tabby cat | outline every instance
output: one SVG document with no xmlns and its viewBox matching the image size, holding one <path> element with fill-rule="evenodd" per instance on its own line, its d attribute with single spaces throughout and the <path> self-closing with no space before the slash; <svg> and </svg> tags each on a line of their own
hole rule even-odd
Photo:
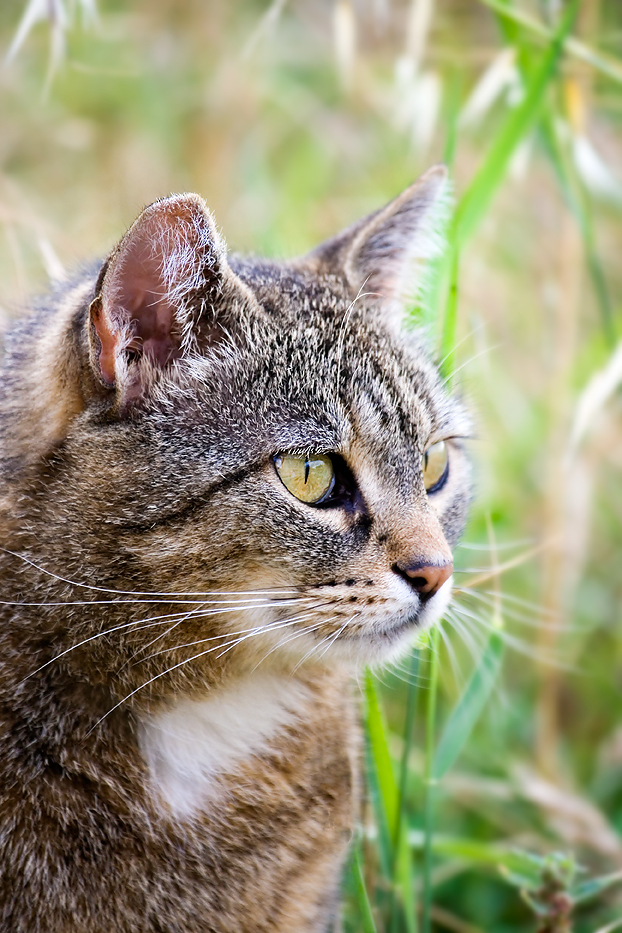
<svg viewBox="0 0 622 933">
<path fill-rule="evenodd" d="M 87 269 L 40 302 L 5 335 L 1 372 L 0 433 L 1 726 L 0 775 L 0 930 L 4 933 L 195 933 L 321 933 L 338 928 L 340 876 L 356 820 L 360 796 L 358 727 L 351 680 L 361 666 L 393 659 L 409 645 L 416 630 L 438 621 L 450 597 L 453 547 L 463 526 L 468 495 L 468 469 L 462 443 L 469 426 L 461 406 L 451 399 L 413 332 L 400 332 L 407 290 L 435 249 L 435 217 L 444 196 L 446 170 L 436 166 L 392 202 L 300 259 L 283 262 L 229 255 L 200 196 L 174 195 L 146 208 L 101 267 Z"/>
</svg>

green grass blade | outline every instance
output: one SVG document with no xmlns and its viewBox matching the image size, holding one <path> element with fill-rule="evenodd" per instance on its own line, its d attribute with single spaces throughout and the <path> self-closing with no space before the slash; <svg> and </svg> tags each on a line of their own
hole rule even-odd
<svg viewBox="0 0 622 933">
<path fill-rule="evenodd" d="M 360 850 L 357 848 L 354 855 L 353 864 L 353 873 L 354 886 L 361 919 L 363 933 L 377 933 L 377 931 L 365 882 Z"/>
<path fill-rule="evenodd" d="M 593 898 L 599 895 L 614 885 L 622 883 L 622 870 L 614 873 L 588 880 L 579 884 L 569 892 L 572 899 L 575 904 L 583 902 Z"/>
<path fill-rule="evenodd" d="M 581 0 L 572 0 L 565 12 L 539 66 L 534 72 L 527 86 L 524 100 L 508 116 L 488 149 L 486 157 L 460 201 L 456 213 L 454 229 L 454 246 L 459 249 L 471 236 L 484 216 L 495 193 L 504 177 L 511 158 L 517 146 L 535 124 L 543 104 L 545 92 L 556 71 L 565 40 L 573 26 Z"/>
<path fill-rule="evenodd" d="M 554 114 L 547 110 L 542 121 L 542 135 L 546 150 L 561 188 L 563 195 L 579 226 L 594 291 L 599 307 L 604 335 L 609 346 L 614 347 L 616 340 L 612 305 L 601 261 L 596 248 L 593 214 L 590 199 L 578 178 L 576 170 L 556 131 Z"/>
<path fill-rule="evenodd" d="M 603 74 L 617 82 L 622 83 L 622 63 L 616 59 L 592 48 L 574 37 L 569 36 L 563 42 L 564 51 L 589 64 Z M 486 6 L 520 26 L 543 38 L 550 40 L 553 36 L 552 31 L 544 24 L 520 9 L 509 5 L 503 0 L 479 0 Z"/>
<path fill-rule="evenodd" d="M 396 905 L 396 887 L 399 891 L 407 933 L 417 933 L 414 893 L 411 872 L 411 856 L 406 833 L 401 831 L 400 820 L 404 819 L 400 797 L 387 742 L 387 728 L 382 711 L 379 697 L 371 672 L 367 671 L 365 682 L 366 708 L 366 724 L 375 780 L 390 843 L 389 863 L 391 867 L 390 880 L 393 886 L 392 913 Z"/>
<path fill-rule="evenodd" d="M 584 186 L 580 180 L 567 146 L 562 143 L 557 126 L 557 115 L 550 103 L 544 110 L 541 120 L 541 138 L 566 202 L 575 217 L 580 229 L 586 256 L 588 269 L 600 312 L 605 338 L 611 348 L 615 343 L 615 329 L 613 319 L 613 308 L 602 264 L 596 246 L 595 227 L 591 200 Z M 494 9 L 498 11 L 499 26 L 507 42 L 519 47 L 518 65 L 526 84 L 529 78 L 530 49 L 523 40 L 523 33 L 514 16 L 515 8 L 504 0 Z"/>
<path fill-rule="evenodd" d="M 382 712 L 378 695 L 372 673 L 367 669 L 365 677 L 366 715 L 366 726 L 383 809 L 393 845 L 397 835 L 397 823 L 399 810 L 398 791 L 386 737 L 387 733 L 387 728 Z"/>
<path fill-rule="evenodd" d="M 471 676 L 459 701 L 446 723 L 435 753 L 432 774 L 433 781 L 438 781 L 445 775 L 455 762 L 462 750 L 489 697 L 500 670 L 503 653 L 503 641 L 499 630 L 492 630 L 483 652 L 481 658 Z"/>
<path fill-rule="evenodd" d="M 372 811 L 374 815 L 377 834 L 375 842 L 379 863 L 379 870 L 385 879 L 390 879 L 392 876 L 394 860 L 394 848 L 383 802 L 374 756 L 368 731 L 367 730 L 365 746 L 365 770 L 367 777 L 367 793 L 372 806 Z"/>
<path fill-rule="evenodd" d="M 462 862 L 485 865 L 502 868 L 507 872 L 520 876 L 529 883 L 535 884 L 539 882 L 544 861 L 542 858 L 512 847 L 465 838 L 436 834 L 432 841 L 432 848 L 435 854 Z M 408 843 L 414 850 L 423 850 L 425 845 L 425 832 L 411 828 L 408 833 Z"/>
<path fill-rule="evenodd" d="M 419 655 L 414 649 L 411 654 L 406 716 L 404 732 L 405 739 L 400 766 L 398 797 L 398 818 L 396 847 L 396 878 L 397 884 L 394 888 L 391 909 L 389 930 L 393 933 L 399 931 L 399 918 L 397 890 L 399 888 L 407 933 L 417 933 L 417 921 L 412 859 L 407 838 L 407 814 L 405 809 L 407 780 L 410 754 L 412 746 L 418 691 L 416 682 L 419 665 Z"/>
<path fill-rule="evenodd" d="M 426 727 L 425 785 L 424 804 L 424 826 L 425 840 L 423 858 L 423 893 L 422 926 L 423 933 L 430 933 L 431 927 L 433 848 L 432 849 L 436 782 L 433 777 L 433 771 L 436 717 L 436 706 L 438 683 L 438 628 L 434 628 L 430 633 L 429 652 L 429 682 L 427 698 Z"/>
<path fill-rule="evenodd" d="M 441 360 L 440 368 L 441 374 L 446 380 L 446 384 L 450 388 L 452 372 L 454 368 L 458 314 L 458 286 L 459 264 L 459 251 L 455 249 L 451 258 L 450 279 L 445 312 L 443 321 L 440 356 Z"/>
<path fill-rule="evenodd" d="M 445 346 L 445 335 L 444 318 L 440 310 L 447 305 L 446 292 L 448 281 L 448 257 L 452 256 L 449 248 L 447 254 L 431 260 L 432 267 L 429 278 L 430 286 L 428 290 L 427 299 L 419 310 L 418 319 L 429 332 L 434 334 L 434 346 Z M 451 172 L 458 142 L 458 124 L 461 102 L 461 82 L 459 74 L 455 72 L 450 79 L 445 108 L 444 123 L 446 134 L 442 159 Z M 451 234 L 449 224 L 447 231 L 443 231 L 449 241 Z"/>
</svg>

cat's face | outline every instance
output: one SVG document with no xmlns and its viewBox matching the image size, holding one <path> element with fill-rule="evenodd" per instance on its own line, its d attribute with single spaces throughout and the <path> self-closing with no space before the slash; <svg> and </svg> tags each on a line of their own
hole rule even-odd
<svg viewBox="0 0 622 933">
<path fill-rule="evenodd" d="M 398 334 L 399 300 L 407 262 L 426 253 L 421 243 L 443 175 L 437 170 L 387 207 L 298 262 L 286 264 L 232 258 L 229 262 L 201 203 L 195 197 L 170 199 L 150 207 L 125 237 L 100 280 L 90 314 L 90 365 L 95 375 L 91 400 L 63 446 L 65 462 L 54 494 L 57 513 L 80 512 L 72 534 L 81 538 L 80 559 L 96 567 L 99 581 L 150 592 L 198 594 L 186 617 L 171 624 L 171 634 L 157 632 L 159 651 L 182 645 L 188 656 L 236 647 L 257 664 L 274 655 L 293 664 L 334 658 L 365 663 L 389 657 L 410 641 L 417 628 L 437 621 L 451 594 L 452 548 L 462 530 L 469 493 L 468 467 L 462 442 L 470 427 L 461 407 L 449 398 L 436 371 L 412 334 Z M 139 646 L 155 633 L 123 632 Z"/>
<path fill-rule="evenodd" d="M 450 598 L 451 547 L 462 529 L 468 495 L 468 470 L 461 439 L 468 429 L 462 410 L 450 402 L 434 370 L 417 346 L 400 343 L 357 312 L 345 320 L 351 302 L 329 285 L 319 285 L 300 272 L 286 272 L 255 263 L 251 274 L 266 279 L 256 293 L 262 307 L 270 306 L 270 316 L 255 318 L 250 308 L 246 333 L 234 335 L 234 345 L 217 358 L 195 360 L 191 379 L 178 391 L 171 385 L 165 395 L 174 402 L 146 415 L 150 436 L 132 506 L 142 530 L 124 537 L 127 547 L 150 569 L 155 587 L 236 592 L 275 590 L 274 605 L 263 604 L 230 618 L 231 632 L 272 620 L 271 637 L 259 639 L 299 657 L 307 652 L 367 661 L 393 653 L 418 627 L 436 621 Z M 297 294 L 315 298 L 316 311 L 291 297 Z M 146 478 L 157 457 L 156 483 Z M 137 468 L 137 449 L 128 452 Z M 431 576 L 426 590 L 421 574 Z"/>
</svg>

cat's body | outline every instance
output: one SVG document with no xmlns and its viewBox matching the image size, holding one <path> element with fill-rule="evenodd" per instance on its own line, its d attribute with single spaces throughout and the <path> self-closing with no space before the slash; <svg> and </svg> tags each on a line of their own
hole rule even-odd
<svg viewBox="0 0 622 933">
<path fill-rule="evenodd" d="M 389 206 L 296 263 L 227 258 L 211 220 L 196 195 L 160 201 L 144 212 L 103 267 L 68 284 L 8 334 L 1 373 L 0 604 L 0 931 L 74 933 L 177 931 L 324 933 L 337 920 L 339 879 L 358 809 L 358 735 L 350 679 L 355 666 L 393 656 L 406 645 L 416 626 L 436 621 L 448 601 L 451 551 L 464 520 L 469 479 L 459 441 L 467 429 L 463 413 L 445 395 L 437 375 L 414 340 L 400 338 L 393 327 L 407 262 L 420 256 L 444 173 L 434 170 Z M 333 470 L 330 490 L 312 502 L 292 492 L 282 460 L 305 475 Z M 425 491 L 422 455 L 447 441 L 450 467 Z"/>
</svg>

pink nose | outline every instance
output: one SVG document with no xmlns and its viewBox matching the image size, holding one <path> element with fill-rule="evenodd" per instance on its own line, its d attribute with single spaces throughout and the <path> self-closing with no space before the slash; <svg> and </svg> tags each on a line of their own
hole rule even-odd
<svg viewBox="0 0 622 933">
<path fill-rule="evenodd" d="M 453 571 L 453 563 L 449 562 L 439 565 L 412 564 L 405 566 L 397 563 L 394 568 L 402 577 L 406 578 L 409 583 L 419 594 L 427 599 L 431 598 L 450 577 Z"/>
</svg>

